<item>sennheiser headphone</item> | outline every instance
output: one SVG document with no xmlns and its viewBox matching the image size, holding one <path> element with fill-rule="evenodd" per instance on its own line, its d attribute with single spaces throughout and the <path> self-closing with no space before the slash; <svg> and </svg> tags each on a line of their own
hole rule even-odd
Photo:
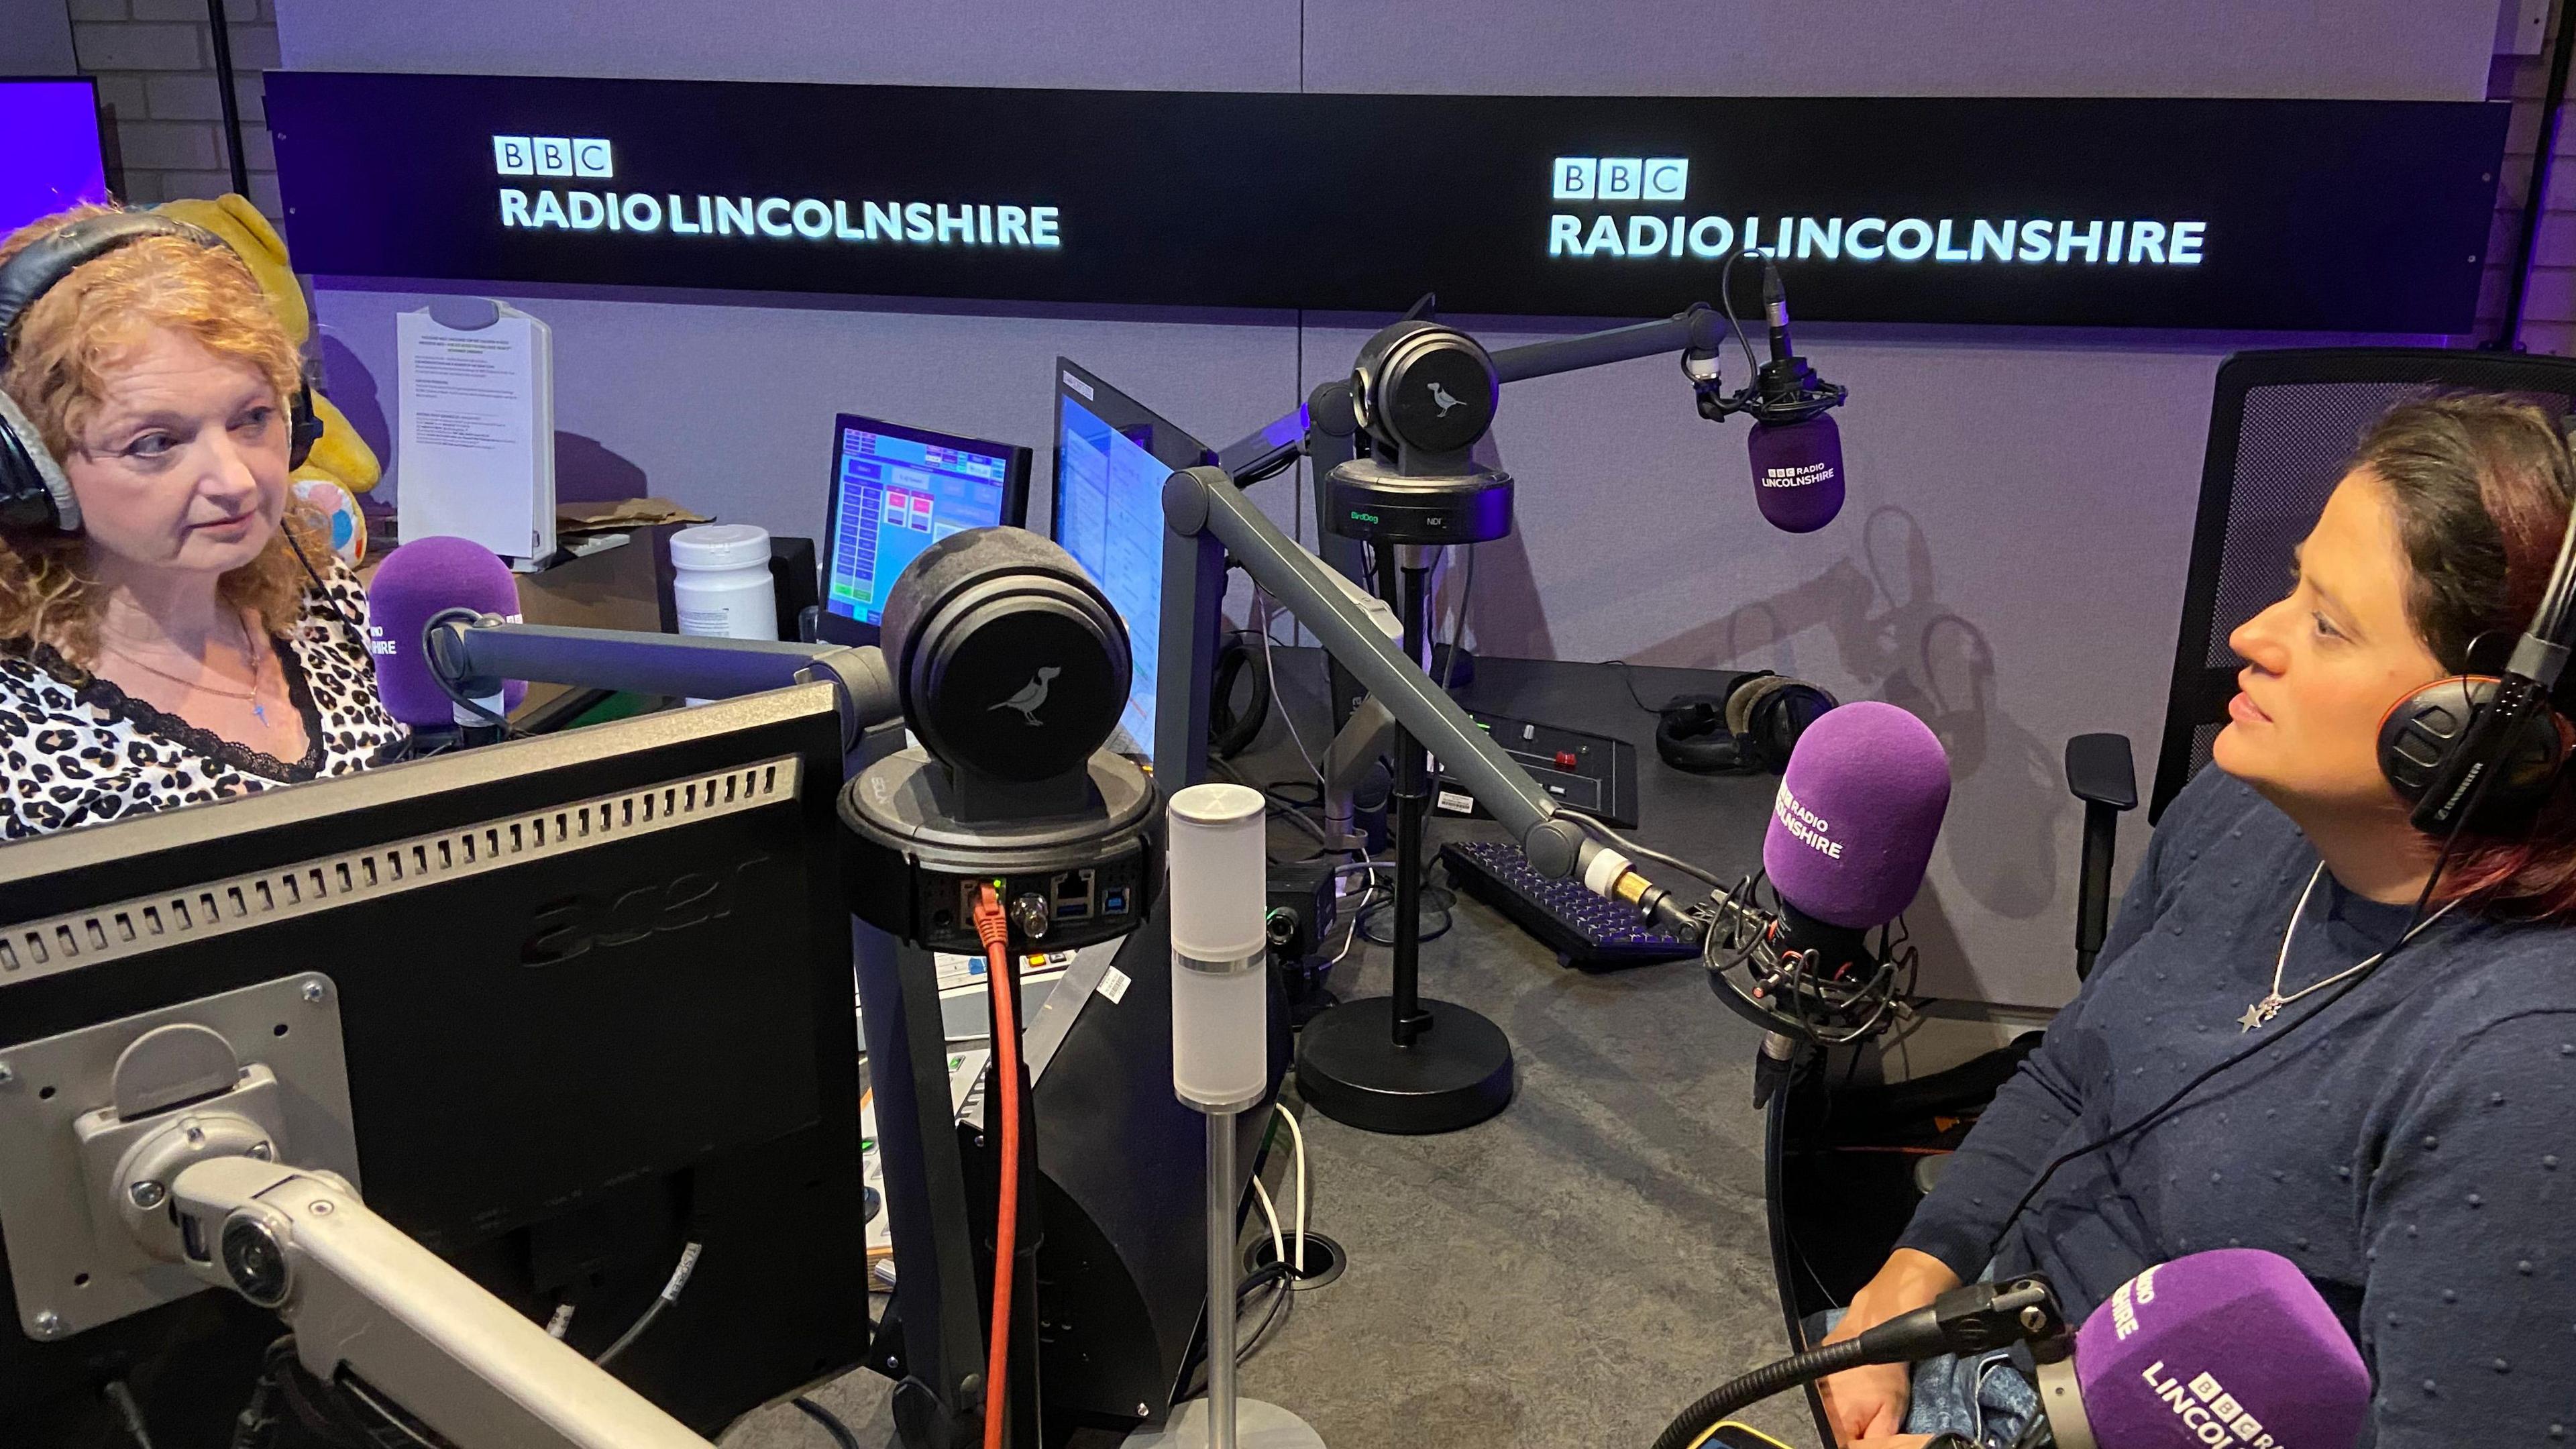
<svg viewBox="0 0 2576 1449">
<path fill-rule="evenodd" d="M 1813 720 L 1839 703 L 1830 693 L 1810 683 L 1764 670 L 1739 676 L 1723 695 L 1679 696 L 1662 707 L 1655 737 L 1658 755 L 1675 769 L 1702 774 L 1775 771 L 1784 767 L 1799 737 Z"/>
<path fill-rule="evenodd" d="M 231 250 L 219 236 L 202 228 L 148 211 L 115 211 L 80 218 L 34 241 L 0 266 L 0 363 L 14 346 L 17 322 L 37 300 L 83 265 L 136 240 L 153 236 L 180 236 L 211 249 Z M 4 392 L 0 392 L 0 527 L 78 532 L 81 526 L 80 509 L 59 461 L 46 448 L 40 431 Z M 322 432 L 308 380 L 301 382 L 289 402 L 290 468 L 301 467 Z"/>
<path fill-rule="evenodd" d="M 2376 750 L 2382 772 L 2396 792 L 2412 806 L 2411 821 L 2419 831 L 2445 836 L 2462 823 L 2478 834 L 2506 833 L 2525 825 L 2556 790 L 2576 740 L 2576 729 L 2551 697 L 2570 650 L 2570 546 L 2576 546 L 2576 525 L 2571 527 L 2548 592 L 2530 628 L 2520 637 L 2502 675 L 2455 675 L 2428 684 L 2392 705 L 2381 722 Z"/>
<path fill-rule="evenodd" d="M 2412 807 L 2411 822 L 2420 831 L 2445 836 L 2461 826 L 2481 834 L 2505 833 L 2526 824 L 2556 790 L 2576 740 L 2576 728 L 2553 697 L 2576 633 L 2576 513 L 2572 511 L 2553 571 L 2531 624 L 2515 643 L 2501 675 L 2469 674 L 2444 678 L 2420 688 L 2391 706 L 2380 724 L 2376 749 L 2383 776 Z"/>
</svg>

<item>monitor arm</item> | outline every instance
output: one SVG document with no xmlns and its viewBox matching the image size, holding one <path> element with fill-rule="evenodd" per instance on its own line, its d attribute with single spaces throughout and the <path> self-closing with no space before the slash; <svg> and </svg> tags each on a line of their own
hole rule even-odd
<svg viewBox="0 0 2576 1449">
<path fill-rule="evenodd" d="M 375 1214 L 339 1176 L 235 1154 L 202 1160 L 179 1172 L 170 1189 L 183 1263 L 195 1275 L 275 1311 L 294 1330 L 298 1359 L 316 1377 L 397 1407 L 464 1449 L 710 1449 L 706 1441 Z"/>
<path fill-rule="evenodd" d="M 1355 590 L 1273 523 L 1218 466 L 1176 471 L 1164 485 L 1164 512 L 1172 543 L 1188 550 L 1210 544 L 1233 556 L 1257 583 L 1321 640 L 1324 647 L 1518 840 L 1547 830 L 1558 809 L 1553 799 L 1404 654 L 1400 643 L 1389 641 L 1373 611 L 1354 598 Z M 1177 585 L 1194 577 L 1188 564 L 1166 570 L 1164 658 L 1182 658 L 1193 638 L 1214 636 L 1193 617 L 1200 606 L 1212 608 L 1213 588 L 1194 598 Z M 1159 762 L 1167 790 L 1196 777 L 1186 758 Z M 1173 701 L 1166 699 L 1157 737 L 1176 740 L 1186 733 L 1172 718 Z M 1166 662 L 1165 683 L 1183 678 Z"/>
</svg>

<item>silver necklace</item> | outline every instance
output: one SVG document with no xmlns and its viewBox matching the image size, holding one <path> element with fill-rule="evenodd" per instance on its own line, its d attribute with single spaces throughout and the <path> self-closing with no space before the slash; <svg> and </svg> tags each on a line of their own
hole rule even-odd
<svg viewBox="0 0 2576 1449">
<path fill-rule="evenodd" d="M 2259 1001 L 2252 1003 L 2239 1021 L 2242 1032 L 2250 1032 L 2270 1022 L 2286 1005 L 2323 988 L 2367 970 L 2381 962 L 2390 953 L 2433 925 L 2459 903 L 2454 899 L 2407 931 L 2397 943 L 2357 964 L 2286 995 L 2281 992 L 2286 963 L 2301 915 L 2325 869 L 2321 860 L 2293 910 L 2285 929 L 2270 991 Z"/>
<path fill-rule="evenodd" d="M 203 677 L 191 679 L 157 667 L 123 646 L 111 645 L 115 652 L 132 664 L 164 679 L 220 697 L 248 703 L 255 718 L 265 727 L 268 720 L 264 704 L 258 693 L 263 677 L 262 658 L 255 645 L 246 621 L 237 614 L 236 621 L 242 632 L 245 657 L 252 669 L 251 691 L 243 692 L 221 689 L 206 683 Z"/>
</svg>

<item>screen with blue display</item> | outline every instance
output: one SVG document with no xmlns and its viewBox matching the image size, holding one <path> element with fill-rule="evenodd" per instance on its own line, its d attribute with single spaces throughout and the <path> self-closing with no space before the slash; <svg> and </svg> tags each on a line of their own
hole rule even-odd
<svg viewBox="0 0 2576 1449">
<path fill-rule="evenodd" d="M 86 202 L 104 202 L 108 196 L 95 82 L 88 78 L 0 80 L 0 163 L 0 236 L 32 220 Z"/>
<path fill-rule="evenodd" d="M 1150 757 L 1153 753 L 1164 529 L 1161 490 L 1173 471 L 1213 460 L 1205 446 L 1079 368 L 1059 359 L 1057 453 L 1052 535 L 1099 583 L 1128 628 L 1133 677 L 1114 748 Z"/>
<path fill-rule="evenodd" d="M 842 415 L 836 419 L 837 443 L 823 594 L 826 614 L 866 625 L 879 625 L 894 582 L 920 553 L 938 540 L 965 529 L 1023 522 L 1028 450 Z"/>
</svg>

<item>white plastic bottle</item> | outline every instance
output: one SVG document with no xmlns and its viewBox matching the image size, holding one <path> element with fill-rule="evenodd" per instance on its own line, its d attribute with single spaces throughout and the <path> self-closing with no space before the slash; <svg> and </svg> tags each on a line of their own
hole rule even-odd
<svg viewBox="0 0 2576 1449">
<path fill-rule="evenodd" d="M 679 632 L 686 635 L 764 639 L 778 639 L 775 594 L 769 566 L 771 552 L 767 530 L 748 524 L 708 524 L 682 529 L 671 536 L 669 548 L 675 573 L 673 588 Z"/>
<path fill-rule="evenodd" d="M 673 592 L 679 632 L 685 635 L 777 640 L 776 597 L 769 565 L 771 554 L 767 530 L 748 524 L 712 524 L 685 528 L 672 535 L 669 547 L 674 570 Z M 693 706 L 707 702 L 694 696 L 686 702 Z"/>
</svg>

